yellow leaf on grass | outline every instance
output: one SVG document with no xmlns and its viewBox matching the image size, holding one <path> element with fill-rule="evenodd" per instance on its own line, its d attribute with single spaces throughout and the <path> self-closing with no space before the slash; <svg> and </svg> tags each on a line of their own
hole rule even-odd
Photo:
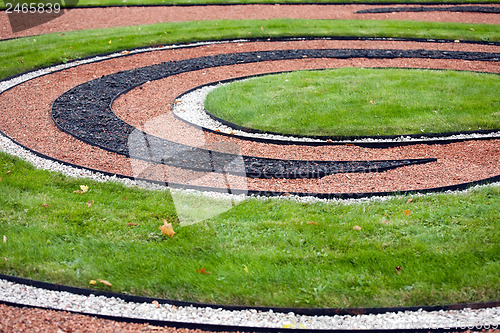
<svg viewBox="0 0 500 333">
<path fill-rule="evenodd" d="M 407 216 L 412 214 L 411 210 L 404 210 L 404 216 Z"/>
<path fill-rule="evenodd" d="M 88 186 L 84 185 L 80 185 L 80 189 L 82 190 L 77 190 L 73 192 L 75 193 L 82 194 L 87 192 L 88 190 Z"/>
<path fill-rule="evenodd" d="M 174 231 L 171 223 L 167 223 L 167 222 L 164 218 L 163 221 L 164 225 L 159 227 L 163 235 L 166 235 L 170 237 L 173 237 L 175 233 Z"/>
<path fill-rule="evenodd" d="M 112 287 L 112 285 L 109 281 L 101 279 L 97 279 L 97 281 L 107 286 Z"/>
<path fill-rule="evenodd" d="M 89 283 L 90 285 L 94 285 L 98 282 L 95 280 L 90 280 Z"/>
</svg>

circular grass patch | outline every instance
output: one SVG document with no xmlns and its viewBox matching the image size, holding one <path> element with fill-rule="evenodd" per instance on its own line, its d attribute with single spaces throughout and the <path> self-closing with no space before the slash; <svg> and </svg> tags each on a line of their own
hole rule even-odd
<svg viewBox="0 0 500 333">
<path fill-rule="evenodd" d="M 206 98 L 205 107 L 212 114 L 236 125 L 261 131 L 304 136 L 363 136 L 455 132 L 500 129 L 500 75 L 462 71 L 388 68 L 343 68 L 328 70 L 298 71 L 267 75 L 233 82 L 213 90 Z"/>
</svg>

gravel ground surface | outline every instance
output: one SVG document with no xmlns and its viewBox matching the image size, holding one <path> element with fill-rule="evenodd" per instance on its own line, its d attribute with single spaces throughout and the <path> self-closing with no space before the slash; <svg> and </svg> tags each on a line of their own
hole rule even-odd
<svg viewBox="0 0 500 333">
<path fill-rule="evenodd" d="M 273 145 L 253 142 L 211 133 L 205 133 L 173 118 L 170 106 L 176 97 L 183 92 L 203 84 L 234 77 L 285 70 L 350 66 L 380 66 L 464 69 L 500 73 L 500 62 L 473 61 L 454 59 L 423 59 L 419 58 L 373 59 L 360 58 L 346 59 L 305 58 L 298 60 L 283 60 L 215 67 L 171 76 L 167 78 L 148 82 L 116 99 L 112 107 L 115 114 L 126 122 L 153 135 L 184 143 L 191 137 L 197 147 L 212 147 L 220 142 L 237 146 L 242 155 L 272 158 L 310 160 L 381 160 L 427 158 L 439 157 L 437 162 L 416 166 L 409 166 L 375 174 L 336 174 L 317 179 L 255 179 L 237 180 L 244 182 L 248 190 L 309 193 L 352 193 L 414 190 L 459 184 L 483 179 L 500 174 L 500 166 L 497 162 L 500 149 L 500 140 L 469 141 L 443 145 L 416 145 L 383 149 L 374 149 L 355 146 L 328 146 L 310 147 L 299 145 Z M 120 54 L 108 60 L 90 63 L 38 77 L 15 86 L 0 95 L 0 130 L 18 142 L 34 150 L 63 161 L 95 169 L 132 176 L 138 175 L 137 170 L 126 157 L 100 149 L 82 142 L 56 128 L 51 118 L 51 104 L 60 95 L 75 86 L 104 75 L 162 62 L 235 52 L 317 48 L 363 48 L 416 50 L 424 48 L 429 50 L 499 52 L 500 46 L 456 43 L 426 43 L 383 41 L 352 41 L 321 40 L 301 41 L 281 42 L 243 42 L 219 43 L 187 48 L 167 49 L 124 56 Z M 166 166 L 165 173 L 152 165 L 141 168 L 155 170 L 154 174 L 146 175 L 151 179 L 198 186 L 225 187 L 224 177 L 214 173 L 210 174 L 189 173 Z"/>
<path fill-rule="evenodd" d="M 123 317 L 191 323 L 253 327 L 285 328 L 290 327 L 313 329 L 365 329 L 369 330 L 378 329 L 456 328 L 469 327 L 477 329 L 488 328 L 497 328 L 500 324 L 500 307 L 480 309 L 446 310 L 428 312 L 423 310 L 376 314 L 316 316 L 298 315 L 292 312 L 284 313 L 272 311 L 258 311 L 253 309 L 237 311 L 230 311 L 219 308 L 174 306 L 169 304 L 152 303 L 138 303 L 126 302 L 120 299 L 94 295 L 86 296 L 78 295 L 66 292 L 51 291 L 13 283 L 0 279 L 0 298 L 5 301 L 86 313 Z"/>
<path fill-rule="evenodd" d="M 102 319 L 96 317 L 62 311 L 49 310 L 34 308 L 9 306 L 4 304 L 0 304 L 0 332 L 11 333 L 36 332 L 52 332 L 56 333 L 83 332 L 93 333 L 110 332 L 122 333 L 147 332 L 186 333 L 198 333 L 209 332 L 198 329 L 194 330 L 179 328 L 156 326 L 148 324 L 138 324 Z"/>
<path fill-rule="evenodd" d="M 0 129 L 26 146 L 64 161 L 117 173 L 134 174 L 126 158 L 86 145 L 59 131 L 52 125 L 49 117 L 50 105 L 55 98 L 75 85 L 109 73 L 165 61 L 222 53 L 275 49 L 302 48 L 307 42 L 339 48 L 370 48 L 429 49 L 488 52 L 499 52 L 498 46 L 457 44 L 446 44 L 367 41 L 330 41 L 308 42 L 297 41 L 286 43 L 237 43 L 203 46 L 199 48 L 162 51 L 117 58 L 94 64 L 85 65 L 33 79 L 0 95 L 1 114 Z M 0 39 L 62 31 L 152 23 L 163 21 L 178 21 L 199 19 L 292 17 L 298 18 L 351 19 L 401 19 L 500 24 L 498 14 L 482 14 L 462 12 L 423 12 L 376 14 L 354 14 L 355 11 L 377 7 L 363 5 L 347 6 L 257 6 L 162 7 L 107 8 L 103 9 L 74 9 L 57 19 L 40 26 L 14 34 L 10 29 L 5 12 L 0 12 Z M 306 151 L 299 146 L 290 146 L 285 150 L 278 146 L 250 143 L 236 139 L 221 138 L 216 134 L 202 133 L 207 143 L 229 140 L 240 145 L 242 153 L 258 156 L 276 156 L 278 150 L 283 158 L 310 158 L 321 155 L 323 159 L 337 158 L 388 158 L 445 156 L 449 164 L 441 164 L 451 179 L 427 170 L 408 169 L 404 174 L 385 175 L 385 184 L 393 184 L 409 177 L 416 182 L 409 186 L 435 186 L 472 180 L 498 174 L 499 140 L 476 141 L 428 147 L 416 146 L 411 149 L 389 149 L 368 151 L 359 147 L 345 147 L 341 150 L 323 147 Z M 420 59 L 408 60 L 348 59 L 324 62 L 305 59 L 300 61 L 218 68 L 213 71 L 192 72 L 144 85 L 143 89 L 152 89 L 155 94 L 145 95 L 133 90 L 114 103 L 113 110 L 132 125 L 140 127 L 169 111 L 174 98 L 190 88 L 219 80 L 273 70 L 354 66 L 386 66 L 463 69 L 500 73 L 499 63 Z M 147 325 L 125 324 L 78 315 L 37 309 L 22 309 L 0 305 L 0 331 L 109 332 L 120 331 L 157 331 L 161 329 Z M 478 312 L 467 309 L 458 313 L 433 313 L 428 317 L 420 312 L 408 315 L 423 323 L 423 327 L 431 328 L 436 317 L 445 318 L 441 325 L 449 325 L 450 318 L 468 318 L 468 325 L 498 325 L 500 318 L 499 307 Z M 20 296 L 38 305 L 51 298 L 43 290 L 38 294 L 23 285 L 24 293 L 2 280 L 1 299 L 19 301 Z M 344 179 L 330 179 L 329 183 L 338 184 L 327 190 L 357 191 L 364 189 L 374 190 L 381 180 L 350 176 Z M 283 183 L 249 183 L 249 187 L 259 188 L 319 190 L 311 184 Z M 39 160 L 0 136 L 0 149 Z M 57 170 L 63 169 L 89 176 L 88 172 L 75 170 L 52 162 L 38 161 L 45 168 Z M 124 313 L 123 305 L 113 299 L 98 307 L 110 306 L 114 314 Z M 387 325 L 410 320 L 395 314 L 389 314 L 390 318 L 385 320 Z M 65 294 L 50 305 L 69 301 L 71 296 Z M 147 106 L 147 112 L 129 112 L 138 105 Z M 155 84 L 165 85 L 166 81 L 170 86 L 159 91 Z M 85 300 L 74 305 L 80 309 L 89 300 Z M 194 312 L 195 316 L 204 317 L 204 311 Z M 288 324 L 298 324 L 297 317 L 293 318 Z M 102 180 L 107 179 L 98 174 L 90 175 Z M 234 314 L 222 313 L 222 320 Z M 358 318 L 353 318 L 354 323 L 364 323 Z M 439 182 L 429 185 L 430 178 Z M 278 321 L 273 313 L 270 321 Z M 156 304 L 147 305 L 155 310 Z M 155 125 L 148 129 L 154 133 Z M 180 122 L 174 126 L 186 126 Z M 210 311 L 208 317 L 215 318 Z M 8 88 L 3 82 L 0 87 Z M 169 333 L 177 330 L 168 328 Z M 139 305 L 131 305 L 134 310 Z"/>
<path fill-rule="evenodd" d="M 29 29 L 13 33 L 9 23 L 8 17 L 5 11 L 0 11 L 0 39 L 67 31 L 150 24 L 164 22 L 175 22 L 193 20 L 238 19 L 302 18 L 313 19 L 349 19 L 402 20 L 435 21 L 500 24 L 499 15 L 492 13 L 450 12 L 431 11 L 427 12 L 397 12 L 377 14 L 356 14 L 357 11 L 376 8 L 383 8 L 388 6 L 372 5 L 245 5 L 223 6 L 209 5 L 202 8 L 193 6 L 137 7 L 124 7 L 73 9 L 54 20 Z M 500 8 L 500 4 L 489 4 L 484 7 Z M 420 7 L 418 4 L 404 7 Z M 449 5 L 431 7 L 450 7 Z M 466 5 L 460 5 L 456 7 L 466 7 Z"/>
</svg>

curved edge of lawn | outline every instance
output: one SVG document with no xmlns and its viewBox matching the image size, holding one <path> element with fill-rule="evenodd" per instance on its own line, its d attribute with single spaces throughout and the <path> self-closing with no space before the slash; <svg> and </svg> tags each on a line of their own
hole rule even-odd
<svg viewBox="0 0 500 333">
<path fill-rule="evenodd" d="M 0 80 L 49 66 L 111 53 L 154 46 L 181 44 L 208 41 L 224 41 L 237 39 L 282 38 L 328 38 L 349 39 L 372 38 L 392 38 L 424 42 L 428 41 L 451 42 L 459 40 L 465 43 L 491 43 L 495 44 L 500 42 L 500 25 L 432 22 L 354 20 L 313 20 L 291 19 L 274 19 L 270 20 L 231 20 L 176 22 L 138 26 L 55 33 L 0 41 Z"/>
<path fill-rule="evenodd" d="M 393 139 L 398 137 L 429 138 L 466 134 L 488 134 L 500 131 L 500 123 L 493 120 L 496 107 L 489 102 L 497 99 L 490 88 L 500 84 L 500 76 L 496 73 L 434 69 L 368 68 L 347 68 L 283 71 L 242 77 L 221 81 L 224 85 L 216 88 L 207 95 L 205 101 L 205 112 L 213 119 L 229 127 L 246 132 L 327 140 Z M 398 120 L 397 130 L 383 121 L 388 118 Z M 426 123 L 421 119 L 438 114 L 437 108 L 442 115 Z M 318 123 L 311 126 L 307 120 L 317 116 Z M 416 98 L 425 88 L 427 99 Z M 435 113 L 425 114 L 421 110 L 436 108 Z M 485 86 L 481 94 L 470 87 Z M 449 113 L 463 107 L 464 111 L 454 115 Z M 462 96 L 468 96 L 456 105 L 451 105 Z M 454 82 L 453 91 L 445 90 Z M 386 84 L 396 81 L 388 90 Z M 286 126 L 282 126 L 284 119 L 288 119 Z M 456 97 L 446 100 L 448 94 Z M 464 104 L 474 99 L 474 104 Z M 468 120 L 458 127 L 460 121 Z M 416 113 L 415 118 L 407 118 Z M 483 105 L 475 105 L 484 101 Z M 486 121 L 488 113 L 490 118 Z"/>
</svg>

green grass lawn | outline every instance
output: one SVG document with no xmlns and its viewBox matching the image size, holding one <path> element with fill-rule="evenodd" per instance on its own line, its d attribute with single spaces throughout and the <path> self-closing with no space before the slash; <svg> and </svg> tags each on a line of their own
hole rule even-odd
<svg viewBox="0 0 500 333">
<path fill-rule="evenodd" d="M 0 237 L 6 236 L 5 242 L 0 242 L 0 272 L 8 274 L 81 287 L 91 287 L 89 280 L 105 279 L 111 283 L 112 288 L 99 284 L 93 287 L 119 292 L 193 301 L 254 305 L 317 307 L 399 306 L 424 305 L 498 300 L 500 296 L 500 221 L 498 217 L 500 187 L 488 187 L 456 195 L 439 194 L 415 198 L 410 203 L 405 195 L 385 202 L 345 205 L 337 203 L 321 203 L 305 204 L 287 201 L 249 199 L 221 215 L 197 224 L 182 225 L 178 222 L 172 199 L 168 191 L 152 191 L 125 187 L 116 183 L 99 183 L 88 180 L 76 180 L 52 172 L 35 170 L 27 163 L 0 153 Z M 158 228 L 164 219 L 173 223 L 174 237 L 163 236 Z M 82 184 L 90 189 L 84 194 L 74 193 Z M 203 268 L 212 274 L 198 273 Z"/>
<path fill-rule="evenodd" d="M 273 19 L 269 20 L 236 20 L 181 22 L 92 30 L 58 33 L 0 41 L 0 78 L 38 68 L 94 55 L 153 45 L 162 45 L 191 42 L 203 40 L 218 40 L 236 38 L 266 37 L 321 36 L 396 37 L 484 41 L 500 41 L 500 25 L 429 22 L 360 20 L 356 21 L 342 20 L 312 20 Z"/>
<path fill-rule="evenodd" d="M 497 93 L 500 89 L 500 75 L 470 72 L 428 70 L 343 68 L 334 70 L 302 71 L 262 76 L 235 82 L 217 88 L 208 94 L 204 107 L 216 116 L 241 126 L 258 130 L 295 135 L 344 136 L 377 135 L 395 135 L 479 130 L 500 128 L 500 100 Z"/>
</svg>

